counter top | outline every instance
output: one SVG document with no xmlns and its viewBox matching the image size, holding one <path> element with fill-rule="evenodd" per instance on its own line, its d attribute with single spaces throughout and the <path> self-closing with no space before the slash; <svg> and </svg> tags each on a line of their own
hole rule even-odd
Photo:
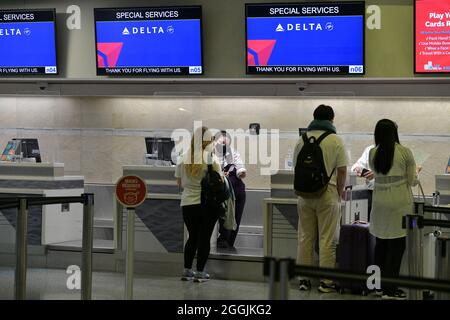
<svg viewBox="0 0 450 320">
<path fill-rule="evenodd" d="M 169 193 L 171 194 L 179 192 L 174 175 L 175 173 L 175 166 L 161 166 L 161 167 L 145 165 L 126 165 L 122 167 L 123 175 L 136 175 L 145 180 L 149 186 L 150 190 L 154 190 L 151 192 L 160 193 Z"/>
<path fill-rule="evenodd" d="M 0 162 L 0 177 L 8 177 L 12 176 L 25 177 L 60 177 L 64 176 L 64 163 L 44 163 L 22 162 Z"/>
<path fill-rule="evenodd" d="M 162 172 L 160 171 L 169 172 L 167 171 L 171 172 L 175 171 L 176 166 L 159 166 L 141 165 L 125 165 L 121 168 L 123 168 L 123 171 L 133 171 L 137 170 L 144 171 L 153 171 Z"/>
<path fill-rule="evenodd" d="M 54 163 L 44 162 L 40 163 L 32 162 L 28 162 L 24 161 L 20 162 L 2 161 L 0 161 L 0 166 L 20 167 L 39 167 L 39 168 L 43 167 L 60 168 L 64 168 L 64 163 Z"/>
</svg>

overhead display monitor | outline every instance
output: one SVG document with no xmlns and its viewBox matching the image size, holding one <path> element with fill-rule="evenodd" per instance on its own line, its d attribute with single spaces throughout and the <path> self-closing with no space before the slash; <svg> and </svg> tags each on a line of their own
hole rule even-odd
<svg viewBox="0 0 450 320">
<path fill-rule="evenodd" d="M 56 44 L 55 19 L 56 14 L 54 9 L 38 9 L 34 10 L 0 10 L 0 76 L 23 75 L 53 75 L 58 74 Z"/>
<path fill-rule="evenodd" d="M 365 2 L 361 1 L 356 2 L 337 2 L 270 4 L 246 4 L 247 74 L 304 75 L 343 75 L 354 74 L 361 75 L 365 73 L 364 54 Z"/>
<path fill-rule="evenodd" d="M 184 6 L 177 7 L 133 8 L 95 9 L 97 64 L 97 74 L 114 76 L 141 75 L 203 75 L 202 52 L 202 11 L 200 6 Z"/>
<path fill-rule="evenodd" d="M 450 0 L 415 0 L 415 73 L 450 73 Z"/>
</svg>

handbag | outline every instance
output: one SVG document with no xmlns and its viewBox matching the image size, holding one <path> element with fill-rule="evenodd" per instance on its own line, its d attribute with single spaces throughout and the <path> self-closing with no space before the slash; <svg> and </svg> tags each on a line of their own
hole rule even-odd
<svg viewBox="0 0 450 320">
<path fill-rule="evenodd" d="M 236 220 L 235 217 L 235 196 L 233 188 L 231 183 L 228 177 L 225 177 L 225 182 L 230 192 L 230 196 L 225 202 L 225 212 L 223 217 L 224 223 L 223 222 L 223 227 L 228 230 L 236 230 L 237 226 Z"/>
</svg>

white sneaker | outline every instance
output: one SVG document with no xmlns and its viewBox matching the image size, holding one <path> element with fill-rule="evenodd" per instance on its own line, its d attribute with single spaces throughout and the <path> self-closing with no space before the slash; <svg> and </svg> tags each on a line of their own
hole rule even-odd
<svg viewBox="0 0 450 320">
<path fill-rule="evenodd" d="M 203 271 L 201 272 L 197 271 L 196 273 L 195 271 L 194 282 L 195 282 L 199 283 L 208 281 L 210 279 L 210 275 L 207 273 Z"/>
<path fill-rule="evenodd" d="M 383 291 L 381 290 L 377 290 L 376 289 L 375 294 L 377 297 L 382 297 L 383 295 Z"/>
<path fill-rule="evenodd" d="M 185 268 L 182 275 L 181 280 L 184 281 L 189 281 L 193 280 L 195 276 L 195 272 L 191 269 L 187 269 Z"/>
<path fill-rule="evenodd" d="M 399 289 L 395 290 L 395 291 L 388 294 L 384 294 L 382 295 L 382 299 L 387 300 L 406 300 L 407 297 L 405 292 L 403 290 Z"/>
<path fill-rule="evenodd" d="M 321 281 L 319 287 L 318 286 L 318 291 L 322 293 L 328 293 L 337 292 L 337 286 L 334 282 L 330 282 L 328 283 L 324 281 Z"/>
<path fill-rule="evenodd" d="M 299 282 L 299 290 L 302 291 L 307 291 L 311 290 L 311 282 L 309 280 L 301 279 Z"/>
</svg>

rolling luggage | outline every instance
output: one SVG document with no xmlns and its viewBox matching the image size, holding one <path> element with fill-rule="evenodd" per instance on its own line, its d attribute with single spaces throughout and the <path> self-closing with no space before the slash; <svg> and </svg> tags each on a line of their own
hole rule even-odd
<svg viewBox="0 0 450 320">
<path fill-rule="evenodd" d="M 375 238 L 369 233 L 369 223 L 358 221 L 352 221 L 352 223 L 342 225 L 340 229 L 338 257 L 337 256 L 338 268 L 342 270 L 360 273 L 366 273 L 368 266 L 374 263 Z M 343 293 L 347 291 L 357 294 L 367 295 L 369 291 L 365 282 L 353 281 L 340 281 L 339 284 L 340 292 Z M 347 205 L 351 205 L 351 188 L 346 188 L 346 201 L 343 207 L 344 213 Z"/>
</svg>

